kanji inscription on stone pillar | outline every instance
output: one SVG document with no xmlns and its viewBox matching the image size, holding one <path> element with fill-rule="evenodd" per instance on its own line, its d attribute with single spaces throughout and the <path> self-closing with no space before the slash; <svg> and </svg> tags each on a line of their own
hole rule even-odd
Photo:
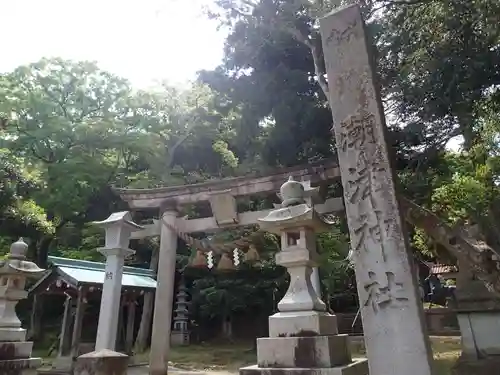
<svg viewBox="0 0 500 375">
<path fill-rule="evenodd" d="M 355 4 L 338 9 L 320 21 L 322 40 L 329 85 L 329 98 L 333 116 L 333 132 L 335 136 L 344 193 L 344 199 L 355 265 L 370 375 L 431 375 L 432 358 L 423 318 L 422 305 L 417 292 L 414 270 L 403 227 L 395 192 L 394 179 L 385 135 L 386 127 L 380 96 L 375 84 L 373 67 L 365 34 L 365 27 L 359 6 Z"/>
</svg>

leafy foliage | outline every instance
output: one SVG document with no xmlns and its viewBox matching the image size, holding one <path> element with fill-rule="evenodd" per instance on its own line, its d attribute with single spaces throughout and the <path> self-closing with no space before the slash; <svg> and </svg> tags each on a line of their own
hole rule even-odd
<svg viewBox="0 0 500 375">
<path fill-rule="evenodd" d="M 0 236 L 7 236 L 13 238 L 24 235 L 28 235 L 39 232 L 46 233 L 51 233 L 53 229 L 52 225 L 47 219 L 45 212 L 36 202 L 29 198 L 29 195 L 40 189 L 35 180 L 27 172 L 19 159 L 16 159 L 7 149 L 0 150 Z"/>
<path fill-rule="evenodd" d="M 336 157 L 331 131 L 332 121 L 327 102 L 328 88 L 317 18 L 338 5 L 338 1 L 268 0 L 216 0 L 209 13 L 230 29 L 223 63 L 212 71 L 201 71 L 197 82 L 184 91 L 165 84 L 155 91 L 135 91 L 126 80 L 100 69 L 95 63 L 45 59 L 0 76 L 0 249 L 7 249 L 10 240 L 20 235 L 29 237 L 32 255 L 43 267 L 48 254 L 100 260 L 95 248 L 102 244 L 102 233 L 87 223 L 104 218 L 124 206 L 114 194 L 110 186 L 142 188 L 191 183 Z M 375 0 L 362 2 L 369 33 L 377 46 L 376 55 L 386 110 L 391 116 L 389 140 L 396 155 L 395 164 L 405 196 L 432 210 L 451 225 L 468 227 L 500 253 L 500 191 L 500 103 L 499 86 L 500 4 L 497 0 Z M 191 251 L 183 245 L 178 255 L 178 268 L 193 277 L 195 315 L 200 319 L 223 318 L 242 311 L 271 311 L 286 288 L 286 274 L 270 260 L 280 244 L 274 236 L 258 234 L 253 238 L 265 260 L 258 268 L 245 268 L 234 274 L 197 274 L 185 267 Z M 349 245 L 347 231 L 341 217 L 334 229 L 318 238 L 323 292 L 332 297 L 354 294 L 353 272 L 346 260 Z M 424 231 L 412 228 L 413 247 L 431 257 L 438 247 Z M 159 245 L 154 241 L 137 241 L 136 264 L 147 264 Z M 239 204 L 249 209 L 269 208 L 273 200 L 252 197 Z M 228 241 L 247 234 L 247 228 L 215 235 L 214 241 Z M 462 149 L 451 152 L 445 147 L 450 139 L 463 139 Z M 203 207 L 189 208 L 191 216 L 201 216 Z M 140 212 L 137 219 L 150 218 L 151 212 Z"/>
</svg>

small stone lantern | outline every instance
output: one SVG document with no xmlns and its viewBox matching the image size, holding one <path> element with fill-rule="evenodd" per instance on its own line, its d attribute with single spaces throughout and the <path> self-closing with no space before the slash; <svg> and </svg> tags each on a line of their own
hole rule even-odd
<svg viewBox="0 0 500 375">
<path fill-rule="evenodd" d="M 184 280 L 181 280 L 176 298 L 176 309 L 174 310 L 175 314 L 173 321 L 173 330 L 171 336 L 173 346 L 174 345 L 189 345 L 189 340 L 190 340 L 188 323 L 189 321 L 189 310 L 188 310 L 190 303 L 188 300 L 187 288 Z"/>
<path fill-rule="evenodd" d="M 18 302 L 23 299 L 27 298 L 28 293 L 24 290 L 27 278 L 38 278 L 43 274 L 45 270 L 40 268 L 34 263 L 26 260 L 26 254 L 28 246 L 21 238 L 11 245 L 10 252 L 4 259 L 0 261 L 0 374 L 19 375 L 28 373 L 41 365 L 41 358 L 31 358 L 33 342 L 26 342 L 26 330 L 21 327 L 21 323 L 17 315 L 15 308 Z"/>
</svg>

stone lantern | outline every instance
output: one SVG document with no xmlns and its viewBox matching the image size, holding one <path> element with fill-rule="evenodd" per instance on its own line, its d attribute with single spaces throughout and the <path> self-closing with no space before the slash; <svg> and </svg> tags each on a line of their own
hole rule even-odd
<svg viewBox="0 0 500 375">
<path fill-rule="evenodd" d="M 269 317 L 269 338 L 257 338 L 257 365 L 240 369 L 241 375 L 253 375 L 259 373 L 270 375 L 318 373 L 325 374 L 348 374 L 364 375 L 368 373 L 367 360 L 352 360 L 349 346 L 348 335 L 338 335 L 336 316 L 328 313 L 325 303 L 321 300 L 311 282 L 311 275 L 317 259 L 316 244 L 316 233 L 328 230 L 331 223 L 315 211 L 314 205 L 319 199 L 317 188 L 312 188 L 309 183 L 298 182 L 291 178 L 281 187 L 279 196 L 283 202 L 265 217 L 259 220 L 261 228 L 281 236 L 281 251 L 276 254 L 276 263 L 287 268 L 290 278 L 289 287 L 284 297 L 278 304 L 279 312 Z"/>
<path fill-rule="evenodd" d="M 0 261 L 0 374 L 16 375 L 36 373 L 36 368 L 41 365 L 41 358 L 31 358 L 33 342 L 26 342 L 26 330 L 21 327 L 21 323 L 17 315 L 15 308 L 18 302 L 23 299 L 27 298 L 28 292 L 24 290 L 27 278 L 37 278 L 43 274 L 45 270 L 40 268 L 34 263 L 26 260 L 25 255 L 29 246 L 21 238 L 11 245 L 10 252 L 4 259 Z"/>
</svg>

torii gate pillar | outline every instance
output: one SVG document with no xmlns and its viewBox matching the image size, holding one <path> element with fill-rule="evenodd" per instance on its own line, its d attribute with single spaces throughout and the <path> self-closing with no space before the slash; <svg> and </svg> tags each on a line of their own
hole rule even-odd
<svg viewBox="0 0 500 375">
<path fill-rule="evenodd" d="M 160 241 L 160 249 L 155 300 L 155 304 L 153 320 L 150 359 L 149 370 L 151 375 L 166 375 L 168 372 L 168 354 L 170 347 L 170 341 L 175 275 L 177 240 L 177 233 L 169 227 L 176 225 L 176 220 L 178 212 L 175 202 L 168 201 L 160 209 L 161 224 Z"/>
</svg>

